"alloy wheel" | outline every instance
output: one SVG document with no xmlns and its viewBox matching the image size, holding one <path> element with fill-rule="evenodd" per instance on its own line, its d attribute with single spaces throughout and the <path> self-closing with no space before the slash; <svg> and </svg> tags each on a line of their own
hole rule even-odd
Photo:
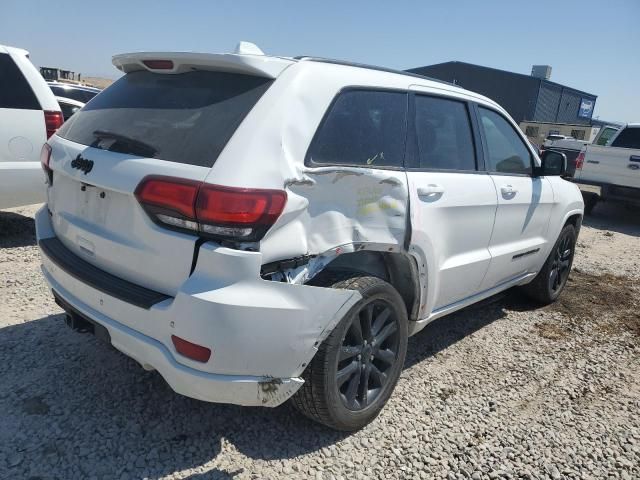
<svg viewBox="0 0 640 480">
<path fill-rule="evenodd" d="M 359 312 L 353 316 L 352 322 L 347 329 L 340 348 L 336 373 L 336 383 L 341 400 L 348 409 L 355 411 L 362 410 L 375 402 L 389 380 L 391 371 L 397 362 L 399 347 L 398 321 L 391 306 L 387 302 L 380 300 L 373 300 L 363 306 Z"/>
<path fill-rule="evenodd" d="M 564 286 L 568 277 L 571 265 L 573 254 L 573 247 L 570 235 L 566 235 L 559 241 L 554 253 L 554 257 L 549 274 L 549 287 L 552 293 L 554 294 L 561 290 Z"/>
</svg>

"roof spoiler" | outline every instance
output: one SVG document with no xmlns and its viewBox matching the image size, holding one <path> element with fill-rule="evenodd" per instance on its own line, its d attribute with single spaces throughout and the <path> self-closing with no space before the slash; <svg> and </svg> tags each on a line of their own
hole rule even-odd
<svg viewBox="0 0 640 480">
<path fill-rule="evenodd" d="M 258 76 L 268 78 L 275 78 L 287 67 L 296 60 L 278 57 L 267 56 L 255 45 L 248 42 L 240 42 L 233 53 L 213 54 L 189 52 L 141 52 L 120 54 L 112 57 L 112 62 L 114 66 L 125 73 L 146 70 L 156 73 L 169 74 L 177 74 L 195 70 L 203 70 L 227 72 Z"/>
</svg>

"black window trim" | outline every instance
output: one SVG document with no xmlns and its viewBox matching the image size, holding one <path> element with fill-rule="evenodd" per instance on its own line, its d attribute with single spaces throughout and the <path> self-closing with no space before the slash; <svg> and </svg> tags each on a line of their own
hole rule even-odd
<svg viewBox="0 0 640 480">
<path fill-rule="evenodd" d="M 456 173 L 469 174 L 481 174 L 485 175 L 489 172 L 485 171 L 484 153 L 480 139 L 479 127 L 476 119 L 472 101 L 445 94 L 409 90 L 410 99 L 409 120 L 407 138 L 407 153 L 411 147 L 411 155 L 405 153 L 405 171 L 410 172 Z M 458 102 L 464 104 L 466 108 L 471 130 L 474 148 L 476 170 L 444 169 L 419 167 L 419 153 L 415 123 L 415 96 L 421 96 L 444 99 Z"/>
<path fill-rule="evenodd" d="M 348 167 L 349 168 L 359 168 L 373 170 L 405 171 L 409 130 L 410 126 L 409 121 L 410 114 L 409 113 L 410 106 L 409 97 L 410 92 L 406 89 L 356 85 L 352 85 L 341 88 L 335 95 L 326 109 L 320 122 L 305 153 L 304 162 L 305 167 L 316 169 Z M 342 94 L 351 91 L 388 92 L 401 93 L 405 95 L 407 106 L 405 112 L 405 135 L 402 156 L 402 166 L 365 165 L 359 164 L 327 163 L 321 163 L 313 161 L 310 154 L 320 132 L 324 126 L 336 102 Z"/>
<path fill-rule="evenodd" d="M 485 136 L 483 131 L 480 127 L 480 108 L 486 109 L 495 113 L 501 117 L 513 128 L 515 133 L 524 144 L 529 154 L 529 158 L 531 169 L 531 173 L 514 173 L 489 170 L 487 161 L 485 167 L 488 174 L 493 175 L 535 178 L 536 166 L 534 160 L 534 153 L 527 139 L 522 137 L 523 135 L 519 127 L 515 127 L 503 113 L 491 106 L 474 102 L 473 103 L 479 135 L 482 139 L 482 145 L 484 157 L 488 159 L 489 155 Z"/>
</svg>

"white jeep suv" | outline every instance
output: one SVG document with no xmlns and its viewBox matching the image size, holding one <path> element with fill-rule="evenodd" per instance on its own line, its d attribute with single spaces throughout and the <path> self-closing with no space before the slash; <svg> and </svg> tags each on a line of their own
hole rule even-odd
<svg viewBox="0 0 640 480">
<path fill-rule="evenodd" d="M 37 214 L 36 223 L 45 276 L 71 327 L 97 334 L 148 369 L 156 369 L 176 392 L 201 400 L 246 405 L 276 406 L 290 398 L 304 414 L 335 429 L 354 430 L 372 420 L 388 400 L 402 370 L 408 338 L 433 320 L 519 284 L 542 304 L 554 301 L 565 286 L 584 209 L 578 187 L 562 179 L 564 156 L 551 152 L 541 162 L 507 112 L 491 100 L 451 85 L 401 72 L 322 59 L 268 57 L 253 49 L 251 54 L 139 53 L 116 55 L 112 63 L 126 74 L 70 119 L 48 143 L 42 158 L 49 177 L 48 202 Z"/>
</svg>

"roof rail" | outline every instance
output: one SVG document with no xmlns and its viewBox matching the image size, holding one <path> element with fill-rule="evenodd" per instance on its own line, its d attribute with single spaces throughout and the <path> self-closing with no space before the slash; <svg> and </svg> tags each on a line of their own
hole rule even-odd
<svg viewBox="0 0 640 480">
<path fill-rule="evenodd" d="M 332 64 L 347 66 L 391 73 L 423 79 L 443 84 L 459 87 L 453 83 L 434 78 L 421 75 L 415 73 L 378 66 L 359 63 L 335 59 L 321 57 L 305 56 L 295 56 L 294 60 L 309 61 Z"/>
</svg>

